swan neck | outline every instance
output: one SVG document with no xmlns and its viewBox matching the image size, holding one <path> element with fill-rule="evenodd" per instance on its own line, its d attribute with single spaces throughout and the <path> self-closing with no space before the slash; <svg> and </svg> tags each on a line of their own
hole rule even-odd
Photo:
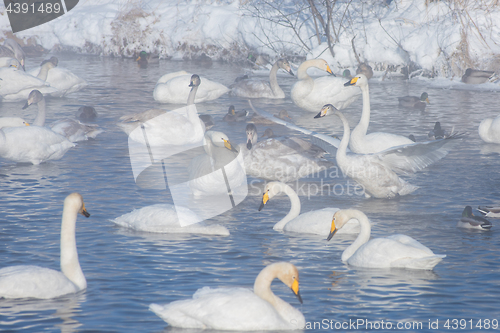
<svg viewBox="0 0 500 333">
<path fill-rule="evenodd" d="M 193 86 L 190 91 L 189 95 L 188 96 L 187 105 L 193 105 L 195 101 L 196 93 L 198 89 L 199 86 Z"/>
<path fill-rule="evenodd" d="M 307 74 L 307 70 L 311 67 L 314 66 L 312 62 L 310 60 L 308 61 L 304 61 L 299 67 L 297 71 L 297 74 L 298 80 L 308 80 L 313 79 Z"/>
<path fill-rule="evenodd" d="M 38 111 L 37 115 L 33 123 L 34 126 L 43 126 L 45 125 L 46 113 L 46 104 L 45 99 L 43 99 L 37 103 Z"/>
<path fill-rule="evenodd" d="M 342 261 L 346 261 L 364 244 L 370 239 L 371 231 L 371 226 L 369 221 L 366 215 L 360 211 L 352 210 L 349 215 L 350 219 L 354 218 L 358 220 L 360 225 L 360 232 L 358 236 L 355 240 L 350 246 L 345 249 L 342 255 Z"/>
<path fill-rule="evenodd" d="M 360 88 L 362 92 L 363 105 L 362 110 L 362 114 L 359 122 L 355 129 L 353 131 L 353 136 L 356 131 L 358 135 L 362 135 L 362 136 L 366 135 L 370 120 L 370 112 L 371 114 L 370 106 L 369 89 L 368 85 L 364 86 L 361 86 Z"/>
<path fill-rule="evenodd" d="M 269 77 L 270 85 L 272 91 L 274 96 L 280 95 L 284 95 L 283 91 L 280 87 L 277 80 L 277 73 L 279 69 L 278 62 L 276 62 L 271 69 Z"/>
<path fill-rule="evenodd" d="M 66 204 L 63 210 L 61 229 L 60 256 L 62 273 L 81 290 L 85 289 L 87 285 L 85 277 L 81 269 L 78 257 L 75 235 L 76 222 L 77 218 L 77 210 L 72 207 L 67 207 Z"/>
<path fill-rule="evenodd" d="M 344 132 L 340 143 L 336 153 L 336 159 L 338 164 L 341 169 L 343 169 L 342 166 L 345 165 L 345 162 L 347 158 L 347 147 L 349 142 L 350 136 L 350 130 L 348 122 L 344 115 L 340 113 L 336 113 L 340 118 L 343 124 L 343 128 Z"/>
<path fill-rule="evenodd" d="M 40 80 L 46 81 L 48 76 L 48 73 L 49 69 L 52 69 L 48 66 L 44 66 L 46 65 L 42 66 L 41 66 L 40 70 L 37 76 L 37 78 L 42 79 Z"/>
<path fill-rule="evenodd" d="M 257 277 L 254 284 L 254 293 L 259 297 L 268 302 L 276 308 L 277 304 L 281 299 L 274 294 L 271 289 L 271 283 L 277 276 L 276 272 L 274 268 L 274 265 L 270 265 L 262 270 Z"/>
<path fill-rule="evenodd" d="M 290 221 L 297 217 L 300 213 L 301 205 L 299 197 L 295 191 L 289 186 L 285 184 L 280 185 L 282 190 L 289 198 L 291 203 L 291 207 L 288 213 L 284 218 L 274 225 L 273 229 L 278 231 L 283 230 L 284 226 Z"/>
</svg>

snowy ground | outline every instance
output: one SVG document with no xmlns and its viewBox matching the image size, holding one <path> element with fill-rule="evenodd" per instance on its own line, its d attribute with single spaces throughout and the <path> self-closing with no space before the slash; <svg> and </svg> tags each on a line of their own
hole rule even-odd
<svg viewBox="0 0 500 333">
<path fill-rule="evenodd" d="M 467 67 L 494 70 L 500 69 L 500 6 L 493 0 L 396 0 L 392 1 L 372 0 L 357 1 L 337 0 L 332 12 L 333 26 L 332 32 L 334 57 L 332 56 L 320 27 L 320 41 L 317 36 L 314 20 L 307 0 L 281 0 L 275 1 L 255 0 L 200 0 L 196 1 L 160 0 L 81 0 L 75 8 L 60 18 L 40 26 L 17 33 L 16 37 L 26 42 L 31 39 L 45 48 L 103 55 L 132 56 L 143 50 L 175 59 L 195 58 L 203 52 L 213 58 L 233 61 L 246 59 L 249 53 L 266 53 L 272 58 L 280 56 L 324 57 L 336 71 L 358 65 L 352 46 L 352 38 L 360 60 L 369 62 L 377 71 L 397 70 L 402 66 L 410 66 L 411 71 L 422 69 L 421 73 L 446 77 L 460 77 Z M 7 37 L 11 30 L 3 3 L 0 19 L 0 31 Z M 326 9 L 314 1 L 322 17 L 326 19 Z"/>
</svg>

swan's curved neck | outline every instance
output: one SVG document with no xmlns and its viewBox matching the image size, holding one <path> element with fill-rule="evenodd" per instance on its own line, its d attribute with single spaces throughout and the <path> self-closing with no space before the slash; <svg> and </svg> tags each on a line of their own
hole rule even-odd
<svg viewBox="0 0 500 333">
<path fill-rule="evenodd" d="M 289 197 L 291 204 L 290 210 L 286 216 L 281 220 L 274 225 L 273 229 L 278 231 L 283 230 L 284 226 L 290 221 L 295 218 L 300 214 L 301 206 L 300 200 L 296 192 L 289 186 L 285 184 L 281 184 L 281 192 L 283 192 Z"/>
<path fill-rule="evenodd" d="M 43 99 L 37 103 L 38 111 L 37 115 L 32 125 L 39 126 L 43 126 L 45 125 L 46 113 L 46 104 L 45 99 Z"/>
<path fill-rule="evenodd" d="M 65 206 L 63 210 L 61 229 L 60 261 L 62 273 L 81 290 L 85 289 L 87 285 L 85 277 L 81 269 L 78 257 L 75 235 L 75 231 L 77 216 L 77 210 Z"/>
<path fill-rule="evenodd" d="M 309 80 L 313 79 L 307 74 L 307 71 L 309 68 L 314 66 L 313 62 L 310 61 L 312 60 L 307 60 L 309 61 L 304 61 L 299 67 L 297 71 L 297 74 L 298 80 Z"/>
<path fill-rule="evenodd" d="M 368 84 L 360 87 L 362 94 L 363 101 L 362 114 L 359 122 L 357 126 L 353 129 L 352 136 L 351 140 L 356 138 L 363 137 L 366 135 L 370 120 L 370 112 L 371 114 L 370 105 L 369 89 Z"/>
<path fill-rule="evenodd" d="M 193 105 L 195 100 L 196 94 L 197 91 L 199 86 L 197 85 L 192 87 L 188 96 L 187 105 Z"/>
<path fill-rule="evenodd" d="M 344 173 L 344 166 L 346 165 L 347 155 L 347 147 L 349 142 L 350 136 L 350 130 L 348 122 L 344 115 L 339 112 L 334 113 L 338 115 L 342 122 L 344 131 L 342 138 L 336 153 L 336 157 L 337 163 Z"/>
<path fill-rule="evenodd" d="M 284 301 L 274 294 L 271 289 L 271 284 L 273 280 L 277 277 L 276 270 L 276 265 L 270 265 L 265 268 L 260 272 L 255 281 L 254 286 L 254 293 L 258 296 L 264 300 L 268 302 L 276 308 L 280 306 Z"/>
<path fill-rule="evenodd" d="M 40 80 L 46 81 L 47 79 L 48 73 L 51 68 L 54 68 L 48 64 L 50 63 L 47 63 L 42 66 L 41 67 L 39 72 L 37 76 L 37 78 L 42 79 Z"/>
<path fill-rule="evenodd" d="M 342 261 L 347 261 L 357 250 L 360 247 L 364 244 L 370 239 L 371 231 L 371 226 L 369 221 L 366 215 L 360 211 L 354 210 L 349 210 L 349 218 L 354 218 L 358 220 L 360 224 L 360 232 L 358 236 L 355 240 L 350 246 L 345 249 L 341 257 Z"/>
<path fill-rule="evenodd" d="M 284 95 L 284 93 L 282 89 L 280 87 L 277 80 L 277 71 L 279 70 L 279 66 L 277 61 L 273 66 L 270 72 L 269 78 L 270 82 L 270 86 L 273 93 L 273 95 L 277 96 L 280 95 Z"/>
</svg>

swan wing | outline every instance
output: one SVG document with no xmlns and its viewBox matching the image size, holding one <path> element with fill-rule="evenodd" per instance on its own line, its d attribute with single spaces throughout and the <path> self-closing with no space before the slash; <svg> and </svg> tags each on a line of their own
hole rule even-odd
<svg viewBox="0 0 500 333">
<path fill-rule="evenodd" d="M 0 68 L 0 78 L 2 83 L 0 86 L 0 95 L 4 96 L 17 93 L 23 90 L 31 89 L 37 89 L 40 87 L 49 86 L 49 84 L 42 80 L 23 71 L 18 70 L 8 67 L 10 68 Z"/>
<path fill-rule="evenodd" d="M 89 139 L 87 138 L 95 138 L 99 134 L 103 132 L 97 125 L 93 125 L 83 124 L 76 120 L 68 118 L 64 118 L 66 119 L 61 119 L 53 123 L 51 126 L 52 131 L 61 135 L 65 136 L 69 141 L 73 142 L 84 141 Z"/>
<path fill-rule="evenodd" d="M 232 87 L 231 91 L 234 95 L 247 98 L 276 98 L 273 93 L 270 86 L 269 82 L 262 80 L 256 80 L 250 79 L 248 80 L 242 80 L 238 82 Z"/>
</svg>

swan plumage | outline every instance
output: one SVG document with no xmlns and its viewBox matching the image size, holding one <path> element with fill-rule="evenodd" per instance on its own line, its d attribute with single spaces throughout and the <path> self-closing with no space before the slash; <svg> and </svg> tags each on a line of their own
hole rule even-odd
<svg viewBox="0 0 500 333">
<path fill-rule="evenodd" d="M 329 73 L 333 74 L 326 61 L 322 59 L 311 59 L 303 62 L 299 67 L 297 72 L 298 80 L 292 87 L 291 92 L 291 98 L 296 105 L 308 111 L 317 112 L 324 104 L 333 104 L 337 109 L 341 109 L 345 108 L 354 102 L 360 95 L 360 91 L 352 87 L 348 87 L 344 86 L 345 78 L 329 76 L 325 76 L 314 79 L 307 74 L 307 69 L 311 67 L 316 67 Z"/>
<path fill-rule="evenodd" d="M 62 119 L 58 120 L 50 125 L 51 130 L 66 137 L 69 141 L 74 142 L 85 141 L 90 138 L 95 139 L 97 135 L 103 132 L 97 125 L 91 124 L 85 124 L 75 119 L 67 118 Z"/>
<path fill-rule="evenodd" d="M 211 235 L 216 235 L 229 236 L 229 231 L 224 226 L 216 224 L 212 225 L 208 225 L 204 222 L 200 222 L 181 226 L 178 214 L 182 214 L 182 218 L 185 224 L 199 220 L 195 213 L 184 207 L 180 206 L 176 206 L 169 204 L 156 204 L 137 209 L 116 218 L 112 221 L 117 225 L 139 231 L 158 233 L 187 233 Z"/>
<path fill-rule="evenodd" d="M 255 125 L 251 123 L 246 126 L 246 134 L 247 140 L 246 144 L 240 146 L 247 174 L 261 179 L 274 180 L 285 182 L 293 181 L 298 179 L 328 169 L 334 165 L 322 157 L 327 153 L 323 149 L 297 137 L 277 137 L 271 138 L 257 143 L 258 138 L 257 129 Z"/>
<path fill-rule="evenodd" d="M 369 155 L 347 154 L 347 147 L 350 137 L 350 129 L 347 120 L 343 114 L 331 105 L 326 105 L 316 117 L 331 113 L 337 115 L 343 123 L 344 133 L 336 154 L 336 160 L 338 165 L 344 174 L 356 181 L 363 186 L 366 197 L 389 198 L 393 198 L 399 195 L 406 195 L 414 191 L 418 188 L 410 184 L 402 179 L 391 169 L 391 165 L 384 159 L 388 157 L 382 153 Z"/>
<path fill-rule="evenodd" d="M 0 117 L 0 128 L 10 127 L 14 127 L 27 126 L 30 124 L 23 119 L 24 118 L 16 117 Z"/>
<path fill-rule="evenodd" d="M 194 144 L 202 141 L 205 133 L 205 126 L 198 116 L 194 103 L 198 90 L 201 85 L 201 79 L 195 73 L 185 87 L 191 87 L 191 91 L 187 97 L 187 107 L 167 112 L 160 109 L 151 109 L 141 113 L 121 117 L 121 122 L 117 124 L 129 137 L 133 141 L 145 144 L 145 140 L 143 131 L 137 130 L 139 126 L 143 126 L 147 135 L 148 143 L 153 146 Z"/>
<path fill-rule="evenodd" d="M 81 194 L 73 193 L 66 197 L 64 204 L 61 227 L 61 256 L 60 260 L 61 264 L 61 272 L 47 268 L 29 265 L 13 266 L 7 267 L 0 269 L 0 297 L 9 298 L 31 298 L 48 299 L 58 297 L 66 294 L 73 293 L 86 289 L 87 283 L 79 263 L 75 237 L 75 228 L 78 212 L 86 217 L 91 216 L 86 210 Z"/>
<path fill-rule="evenodd" d="M 176 327 L 227 330 L 249 331 L 274 330 L 286 330 L 303 329 L 306 323 L 303 314 L 292 306 L 274 294 L 271 290 L 271 282 L 276 278 L 280 279 L 301 301 L 299 290 L 299 272 L 293 264 L 285 262 L 279 262 L 267 266 L 260 272 L 255 281 L 253 293 L 250 289 L 230 287 L 213 289 L 208 287 L 201 288 L 194 294 L 192 299 L 175 301 L 171 303 L 162 305 L 152 304 L 148 308 L 170 325 Z"/>
<path fill-rule="evenodd" d="M 478 209 L 478 211 L 486 217 L 499 218 L 500 218 L 500 206 L 479 206 Z"/>
<path fill-rule="evenodd" d="M 277 79 L 277 73 L 280 68 L 293 75 L 289 62 L 285 59 L 278 59 L 272 67 L 269 76 L 269 81 L 263 80 L 251 79 L 241 80 L 231 86 L 231 91 L 234 95 L 247 98 L 261 98 L 280 99 L 285 98 L 285 94 L 279 85 Z"/>
<path fill-rule="evenodd" d="M 492 228 L 492 223 L 483 217 L 474 215 L 471 206 L 466 206 L 462 213 L 461 219 L 457 222 L 457 227 L 471 229 L 488 230 Z"/>
<path fill-rule="evenodd" d="M 331 223 L 331 216 L 340 208 L 326 208 L 307 212 L 300 214 L 301 208 L 300 200 L 296 192 L 288 185 L 281 182 L 269 182 L 265 186 L 261 204 L 258 211 L 261 211 L 271 198 L 281 193 L 285 193 L 290 198 L 291 208 L 287 215 L 281 220 L 274 225 L 273 229 L 279 231 L 292 232 L 302 234 L 315 234 L 324 236 L 328 236 L 329 232 L 328 230 Z M 349 222 L 345 228 L 339 231 L 341 234 L 354 233 L 359 233 L 359 223 L 354 219 Z"/>
<path fill-rule="evenodd" d="M 56 57 L 52 57 L 48 60 L 42 62 L 41 66 L 30 71 L 30 74 L 36 76 L 50 84 L 50 86 L 58 90 L 60 93 L 55 94 L 58 98 L 80 90 L 84 88 L 88 85 L 87 81 L 79 77 L 68 69 L 64 68 L 58 66 L 58 60 Z"/>
<path fill-rule="evenodd" d="M 342 254 L 341 260 L 353 266 L 372 268 L 388 268 L 393 267 L 415 269 L 431 270 L 447 255 L 436 255 L 428 248 L 414 239 L 408 236 L 399 234 L 392 235 L 384 238 L 378 238 L 370 239 L 371 231 L 370 223 L 367 217 L 363 212 L 354 209 L 338 210 L 333 216 L 331 224 L 330 233 L 327 240 L 331 239 L 337 231 L 341 229 L 350 219 L 354 218 L 358 220 L 360 225 L 360 233 L 356 239 Z"/>
<path fill-rule="evenodd" d="M 159 79 L 154 89 L 153 96 L 156 101 L 164 103 L 184 104 L 188 98 L 189 92 L 186 88 L 190 82 L 191 74 L 184 71 L 180 71 L 178 72 L 170 73 L 163 76 Z M 199 103 L 216 99 L 230 90 L 227 87 L 219 83 L 210 80 L 202 77 L 203 83 L 198 89 L 194 103 Z"/>
<path fill-rule="evenodd" d="M 478 132 L 480 137 L 484 142 L 491 143 L 495 143 L 500 144 L 500 115 L 495 118 L 489 118 L 482 120 L 478 128 Z"/>
<path fill-rule="evenodd" d="M 430 104 L 429 98 L 428 97 L 428 93 L 424 92 L 423 92 L 420 97 L 414 96 L 408 96 L 398 97 L 399 105 L 403 107 L 411 108 L 415 108 L 423 110 L 426 106 L 426 104 Z"/>
</svg>

